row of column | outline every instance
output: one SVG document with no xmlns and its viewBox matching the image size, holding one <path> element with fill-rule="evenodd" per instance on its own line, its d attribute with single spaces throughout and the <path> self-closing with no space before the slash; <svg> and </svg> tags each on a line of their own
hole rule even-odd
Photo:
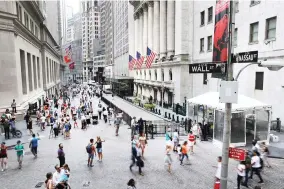
<svg viewBox="0 0 284 189">
<path fill-rule="evenodd" d="M 137 11 L 134 16 L 135 30 L 135 51 L 140 52 L 144 57 L 147 52 L 147 46 L 156 53 L 160 59 L 165 58 L 169 58 L 175 54 L 175 1 L 169 0 L 171 1 L 153 1 L 155 2 L 150 1 L 143 4 L 142 8 Z"/>
</svg>

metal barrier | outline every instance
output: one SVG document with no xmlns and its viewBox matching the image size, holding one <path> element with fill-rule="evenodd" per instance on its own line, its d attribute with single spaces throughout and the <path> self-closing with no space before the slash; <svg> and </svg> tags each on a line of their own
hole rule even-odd
<svg viewBox="0 0 284 189">
<path fill-rule="evenodd" d="M 126 112 L 125 112 L 118 107 L 107 99 L 102 96 L 101 99 L 105 104 L 111 108 L 113 108 L 113 112 L 116 114 L 121 113 L 119 112 L 123 112 L 123 118 L 122 116 L 123 121 L 125 121 L 127 125 L 129 125 L 130 127 L 132 118 L 133 117 L 129 116 L 130 115 Z"/>
</svg>

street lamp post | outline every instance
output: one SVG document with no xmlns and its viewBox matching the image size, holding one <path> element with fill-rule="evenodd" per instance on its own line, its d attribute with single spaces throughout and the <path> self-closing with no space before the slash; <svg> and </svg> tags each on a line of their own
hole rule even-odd
<svg viewBox="0 0 284 189">
<path fill-rule="evenodd" d="M 226 103 L 225 106 L 225 115 L 224 119 L 225 121 L 223 131 L 223 136 L 222 155 L 221 176 L 220 180 L 221 182 L 221 189 L 227 189 L 228 168 L 229 158 L 229 147 L 230 143 L 231 127 L 231 119 L 232 107 L 232 103 Z M 231 61 L 231 54 L 235 53 L 234 52 L 234 48 L 233 50 L 232 45 L 233 34 L 235 26 L 235 20 L 234 1 L 230 0 L 229 17 L 229 33 L 228 48 L 227 69 L 227 81 L 232 81 L 233 79 L 233 69 Z"/>
</svg>

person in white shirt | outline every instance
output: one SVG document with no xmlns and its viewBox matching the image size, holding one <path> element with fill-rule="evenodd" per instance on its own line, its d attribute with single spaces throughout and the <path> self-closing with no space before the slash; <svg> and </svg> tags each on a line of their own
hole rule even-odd
<svg viewBox="0 0 284 189">
<path fill-rule="evenodd" d="M 65 174 L 64 169 L 62 169 L 57 165 L 55 166 L 56 172 L 55 171 L 52 178 L 53 182 L 55 188 L 60 182 L 61 178 L 64 174 L 64 172 Z"/>
<path fill-rule="evenodd" d="M 42 115 L 40 119 L 41 123 L 41 129 L 44 130 L 45 128 L 46 117 Z"/>
<path fill-rule="evenodd" d="M 215 177 L 217 181 L 219 181 L 221 177 L 221 170 L 222 158 L 220 155 L 218 158 L 218 163 L 216 172 Z"/>
<path fill-rule="evenodd" d="M 237 189 L 240 189 L 241 182 L 246 173 L 245 174 L 246 164 L 245 166 L 246 162 L 244 161 L 242 161 L 238 164 L 237 169 Z"/>
<path fill-rule="evenodd" d="M 196 121 L 195 122 L 191 129 L 192 133 L 194 134 L 196 139 L 199 138 L 199 134 L 200 128 Z"/>
<path fill-rule="evenodd" d="M 177 146 L 179 142 L 179 135 L 177 129 L 175 129 L 175 132 L 173 134 L 173 140 L 174 144 L 173 151 L 176 152 L 177 152 Z"/>
<path fill-rule="evenodd" d="M 256 151 L 253 152 L 253 157 L 251 158 L 251 162 L 252 168 L 250 177 L 252 180 L 253 176 L 253 173 L 257 174 L 260 180 L 259 183 L 264 183 L 262 177 L 260 173 L 261 165 L 261 160 L 259 156 L 258 156 Z"/>
</svg>

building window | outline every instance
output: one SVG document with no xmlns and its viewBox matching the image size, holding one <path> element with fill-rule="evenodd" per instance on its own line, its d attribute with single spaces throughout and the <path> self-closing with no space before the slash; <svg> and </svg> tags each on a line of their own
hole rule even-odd
<svg viewBox="0 0 284 189">
<path fill-rule="evenodd" d="M 235 13 L 239 12 L 239 1 L 237 1 L 239 0 L 235 1 Z"/>
<path fill-rule="evenodd" d="M 201 38 L 200 41 L 200 52 L 204 52 L 204 38 Z"/>
<path fill-rule="evenodd" d="M 208 36 L 207 39 L 207 51 L 212 51 L 212 36 Z"/>
<path fill-rule="evenodd" d="M 164 70 L 162 68 L 161 75 L 161 81 L 164 81 Z"/>
<path fill-rule="evenodd" d="M 274 17 L 272 18 L 266 19 L 266 35 L 265 39 L 274 39 L 276 36 L 276 19 L 277 21 L 276 17 Z"/>
<path fill-rule="evenodd" d="M 205 11 L 202 11 L 200 14 L 200 18 L 201 20 L 200 25 L 203 26 L 204 25 Z"/>
<path fill-rule="evenodd" d="M 236 27 L 234 31 L 233 42 L 233 46 L 237 46 L 238 30 Z"/>
<path fill-rule="evenodd" d="M 208 8 L 208 23 L 211 23 L 213 20 L 213 7 L 209 7 L 211 8 Z"/>
<path fill-rule="evenodd" d="M 26 12 L 24 12 L 24 18 L 25 22 L 24 23 L 27 28 L 29 28 L 29 20 L 28 16 Z"/>
<path fill-rule="evenodd" d="M 261 2 L 258 0 L 259 1 L 255 0 L 251 0 L 250 6 L 253 6 L 259 4 Z"/>
<path fill-rule="evenodd" d="M 155 70 L 155 80 L 157 80 L 157 70 Z"/>
<path fill-rule="evenodd" d="M 34 34 L 34 24 L 32 20 L 30 20 L 30 26 L 31 28 L 30 29 L 33 34 Z"/>
<path fill-rule="evenodd" d="M 146 71 L 144 69 L 144 77 L 145 81 L 147 76 L 146 75 Z"/>
<path fill-rule="evenodd" d="M 22 9 L 20 5 L 16 2 L 16 6 L 18 19 L 22 22 Z"/>
<path fill-rule="evenodd" d="M 255 83 L 255 89 L 258 90 L 263 90 L 263 86 L 264 72 L 256 72 Z"/>
<path fill-rule="evenodd" d="M 38 28 L 35 24 L 35 36 L 38 37 L 39 37 L 38 32 Z"/>
<path fill-rule="evenodd" d="M 250 42 L 257 42 L 258 40 L 258 22 L 250 24 Z"/>
<path fill-rule="evenodd" d="M 169 73 L 169 80 L 172 81 L 172 70 L 170 68 Z"/>
<path fill-rule="evenodd" d="M 149 70 L 149 80 L 151 80 L 151 70 Z"/>
<path fill-rule="evenodd" d="M 208 80 L 207 77 L 207 73 L 204 73 L 203 76 L 203 84 L 206 85 L 207 85 Z"/>
</svg>

